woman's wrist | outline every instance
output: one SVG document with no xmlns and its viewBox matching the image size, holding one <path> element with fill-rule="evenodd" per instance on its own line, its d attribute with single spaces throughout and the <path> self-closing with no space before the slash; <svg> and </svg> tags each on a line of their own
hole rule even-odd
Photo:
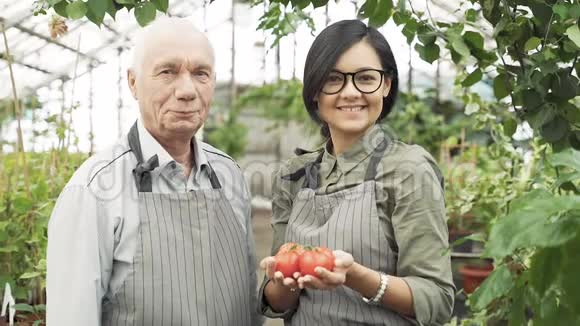
<svg viewBox="0 0 580 326">
<path fill-rule="evenodd" d="M 382 304 L 400 313 L 411 317 L 415 316 L 412 293 L 406 282 L 402 279 L 396 276 L 388 275 L 389 279 L 388 285 L 386 290 L 383 294 L 381 304 Z M 347 273 L 346 278 L 345 285 L 358 292 L 364 297 L 368 299 L 375 297 L 381 286 L 381 274 L 377 271 L 368 268 L 360 264 L 354 263 Z"/>
<path fill-rule="evenodd" d="M 379 272 L 373 270 L 366 267 L 355 262 L 347 272 L 346 275 L 345 286 L 346 286 L 358 292 L 363 296 L 367 298 L 372 297 L 376 294 L 377 289 L 380 287 L 381 278 Z"/>
</svg>

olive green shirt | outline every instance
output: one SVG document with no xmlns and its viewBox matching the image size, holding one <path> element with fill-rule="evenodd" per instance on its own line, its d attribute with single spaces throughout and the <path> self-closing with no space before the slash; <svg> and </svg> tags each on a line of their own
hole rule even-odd
<svg viewBox="0 0 580 326">
<path fill-rule="evenodd" d="M 448 248 L 448 233 L 441 173 L 431 155 L 419 146 L 406 144 L 389 138 L 389 145 L 377 168 L 376 180 L 376 201 L 379 218 L 389 244 L 397 256 L 396 276 L 403 278 L 411 289 L 416 318 L 420 325 L 441 325 L 448 321 L 451 315 L 454 299 L 455 288 L 452 279 L 450 256 L 441 254 Z M 322 150 L 324 151 L 320 168 L 320 186 L 315 193 L 321 195 L 334 193 L 363 183 L 367 167 L 373 151 L 386 136 L 379 125 L 375 125 L 356 143 L 337 157 L 329 152 L 330 142 L 324 148 L 295 157 L 283 164 L 273 181 L 273 217 L 272 224 L 274 233 L 273 254 L 285 241 L 286 228 L 290 215 L 295 195 L 303 186 L 304 178 L 294 182 L 281 179 L 281 176 L 294 172 L 306 164 L 315 160 Z"/>
</svg>

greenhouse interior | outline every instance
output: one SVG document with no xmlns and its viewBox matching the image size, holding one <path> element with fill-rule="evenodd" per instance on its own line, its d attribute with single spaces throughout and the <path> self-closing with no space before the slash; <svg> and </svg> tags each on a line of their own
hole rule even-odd
<svg viewBox="0 0 580 326">
<path fill-rule="evenodd" d="M 580 2 L 571 0 L 0 0 L 0 325 L 452 325 L 580 325 L 580 60 Z"/>
</svg>

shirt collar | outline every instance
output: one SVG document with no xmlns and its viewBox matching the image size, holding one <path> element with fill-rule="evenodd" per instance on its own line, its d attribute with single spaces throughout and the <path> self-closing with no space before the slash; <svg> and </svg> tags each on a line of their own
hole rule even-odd
<svg viewBox="0 0 580 326">
<path fill-rule="evenodd" d="M 141 144 L 141 148 L 144 160 L 146 161 L 154 155 L 158 155 L 159 167 L 162 168 L 168 164 L 175 161 L 172 156 L 168 153 L 148 131 L 139 119 L 138 124 L 139 139 Z M 201 167 L 208 164 L 208 158 L 204 151 L 201 149 L 202 143 L 194 137 L 192 137 L 191 145 L 193 150 L 196 176 L 200 170 L 201 172 Z"/>
<path fill-rule="evenodd" d="M 146 161 L 153 156 L 156 155 L 158 156 L 159 166 L 162 168 L 174 160 L 170 155 L 158 142 L 149 132 L 145 127 L 141 120 L 138 120 L 138 126 L 139 140 L 140 140 L 143 159 Z"/>
<path fill-rule="evenodd" d="M 191 143 L 193 148 L 195 168 L 195 177 L 199 179 L 199 174 L 203 166 L 209 166 L 209 162 L 206 153 L 202 150 L 203 143 L 200 141 L 194 136 L 192 139 Z"/>
<path fill-rule="evenodd" d="M 367 130 L 361 139 L 360 139 L 344 152 L 337 157 L 331 153 L 331 148 L 332 144 L 329 140 L 324 149 L 325 152 L 322 159 L 323 170 L 327 167 L 330 168 L 322 174 L 327 179 L 336 164 L 341 173 L 348 173 L 357 166 L 371 154 L 382 142 L 385 138 L 384 132 L 379 124 L 375 124 Z"/>
</svg>

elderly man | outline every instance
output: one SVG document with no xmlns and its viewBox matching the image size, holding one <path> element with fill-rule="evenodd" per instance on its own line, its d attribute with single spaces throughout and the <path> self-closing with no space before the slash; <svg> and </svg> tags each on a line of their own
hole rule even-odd
<svg viewBox="0 0 580 326">
<path fill-rule="evenodd" d="M 207 144 L 196 140 L 194 136 L 207 117 L 215 86 L 214 53 L 206 37 L 185 19 L 163 18 L 146 27 L 137 39 L 133 64 L 128 73 L 129 87 L 140 108 L 141 117 L 116 145 L 88 159 L 76 172 L 60 195 L 49 223 L 47 264 L 47 321 L 49 326 L 133 325 L 259 325 L 256 291 L 255 260 L 250 215 L 249 194 L 240 169 L 230 157 Z"/>
</svg>

